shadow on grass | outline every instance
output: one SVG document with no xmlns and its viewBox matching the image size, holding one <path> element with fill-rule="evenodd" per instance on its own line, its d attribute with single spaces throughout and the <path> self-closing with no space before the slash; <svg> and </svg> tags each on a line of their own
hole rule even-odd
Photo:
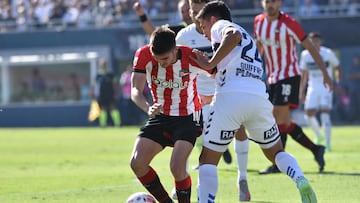
<svg viewBox="0 0 360 203">
<path fill-rule="evenodd" d="M 304 172 L 304 174 L 319 175 L 330 175 L 347 176 L 360 176 L 360 172 L 342 172 L 330 171 L 326 171 L 319 173 L 320 172 L 316 172 L 312 171 L 314 172 Z M 233 168 L 218 168 L 218 171 L 233 173 L 237 173 L 237 168 L 235 167 Z M 259 172 L 259 170 L 252 169 L 248 169 L 247 172 L 250 173 L 257 174 L 261 175 L 257 172 Z M 272 174 L 268 174 L 266 175 L 282 174 L 280 173 L 274 173 Z"/>
<path fill-rule="evenodd" d="M 326 175 L 332 175 L 347 176 L 360 176 L 360 172 L 341 172 L 329 171 L 325 171 L 320 173 L 318 172 L 303 172 L 306 174 L 311 174 Z"/>
</svg>

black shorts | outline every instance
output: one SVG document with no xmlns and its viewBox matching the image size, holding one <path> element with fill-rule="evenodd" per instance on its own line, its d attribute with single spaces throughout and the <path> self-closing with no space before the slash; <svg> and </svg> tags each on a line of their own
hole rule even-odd
<svg viewBox="0 0 360 203">
<path fill-rule="evenodd" d="M 295 76 L 293 77 L 292 77 L 281 80 L 274 84 L 270 84 L 269 87 L 269 99 L 273 105 L 288 105 L 293 109 L 298 108 L 299 102 L 299 96 L 300 80 L 300 76 Z"/>
<path fill-rule="evenodd" d="M 167 146 L 173 147 L 175 142 L 178 140 L 184 140 L 189 142 L 194 145 L 197 137 L 201 135 L 203 126 L 202 115 L 199 121 L 194 121 L 193 115 L 185 116 L 168 116 L 161 114 L 154 118 L 150 118 L 145 125 L 141 129 L 139 135 L 141 137 L 145 137 L 150 139 L 160 144 L 164 148 Z"/>
</svg>

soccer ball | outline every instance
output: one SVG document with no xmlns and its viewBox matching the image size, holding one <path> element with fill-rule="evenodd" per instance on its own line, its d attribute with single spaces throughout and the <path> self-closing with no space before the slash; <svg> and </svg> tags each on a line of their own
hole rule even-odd
<svg viewBox="0 0 360 203">
<path fill-rule="evenodd" d="M 147 193 L 143 192 L 139 192 L 135 193 L 130 196 L 129 197 L 126 202 L 127 203 L 156 203 L 155 199 L 154 198 L 154 197 Z"/>
</svg>

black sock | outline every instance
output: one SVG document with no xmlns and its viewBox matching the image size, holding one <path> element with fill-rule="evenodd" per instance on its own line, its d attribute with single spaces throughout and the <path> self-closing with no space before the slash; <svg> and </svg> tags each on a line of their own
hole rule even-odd
<svg viewBox="0 0 360 203">
<path fill-rule="evenodd" d="M 288 132 L 294 140 L 306 148 L 312 151 L 312 152 L 316 149 L 316 145 L 305 135 L 301 127 L 298 125 L 292 122 L 289 128 L 288 127 L 289 131 Z"/>
<path fill-rule="evenodd" d="M 176 190 L 178 202 L 181 203 L 190 203 L 191 192 L 191 188 L 189 188 L 185 190 Z"/>
<path fill-rule="evenodd" d="M 172 203 L 172 201 L 168 194 L 161 183 L 159 178 L 155 171 L 150 167 L 150 169 L 147 174 L 142 177 L 140 177 L 138 178 L 143 185 L 159 202 L 164 203 Z"/>
<path fill-rule="evenodd" d="M 191 193 L 191 180 L 190 175 L 183 180 L 179 181 L 175 181 L 176 190 L 178 202 L 181 203 L 190 203 Z"/>
</svg>

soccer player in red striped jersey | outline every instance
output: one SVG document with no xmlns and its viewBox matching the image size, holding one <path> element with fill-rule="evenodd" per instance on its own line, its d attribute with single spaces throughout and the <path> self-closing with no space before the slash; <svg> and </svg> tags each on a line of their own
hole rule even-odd
<svg viewBox="0 0 360 203">
<path fill-rule="evenodd" d="M 196 139 L 202 132 L 201 103 L 196 86 L 196 79 L 198 74 L 210 74 L 189 58 L 194 55 L 192 48 L 184 46 L 176 46 L 175 33 L 165 26 L 162 26 L 154 31 L 150 38 L 150 44 L 142 47 L 136 51 L 133 64 L 132 83 L 131 97 L 135 104 L 150 116 L 145 126 L 141 128 L 139 135 L 135 143 L 130 165 L 134 173 L 147 190 L 161 203 L 173 202 L 161 183 L 159 177 L 156 172 L 150 165 L 153 158 L 167 146 L 173 147 L 170 163 L 170 168 L 175 181 L 175 186 L 179 203 L 189 203 L 191 194 L 191 180 L 190 176 L 186 170 L 186 163 L 195 143 Z M 143 94 L 143 90 L 147 81 L 152 93 L 153 105 Z"/>
<path fill-rule="evenodd" d="M 324 146 L 314 144 L 304 133 L 301 127 L 291 120 L 291 109 L 297 108 L 299 103 L 300 72 L 296 49 L 296 45 L 300 44 L 309 51 L 311 55 L 323 74 L 323 83 L 331 92 L 333 84 L 326 70 L 326 67 L 319 53 L 308 38 L 300 24 L 294 19 L 280 10 L 282 0 L 262 0 L 262 4 L 265 12 L 256 16 L 254 22 L 254 34 L 259 50 L 265 55 L 267 77 L 269 85 L 269 93 L 270 99 L 274 106 L 273 112 L 280 131 L 284 147 L 285 147 L 287 135 L 288 133 L 293 139 L 312 152 L 319 166 L 319 171 L 322 172 L 325 166 L 324 153 Z M 260 174 L 279 172 L 277 167 L 274 165 L 260 172 Z"/>
</svg>

